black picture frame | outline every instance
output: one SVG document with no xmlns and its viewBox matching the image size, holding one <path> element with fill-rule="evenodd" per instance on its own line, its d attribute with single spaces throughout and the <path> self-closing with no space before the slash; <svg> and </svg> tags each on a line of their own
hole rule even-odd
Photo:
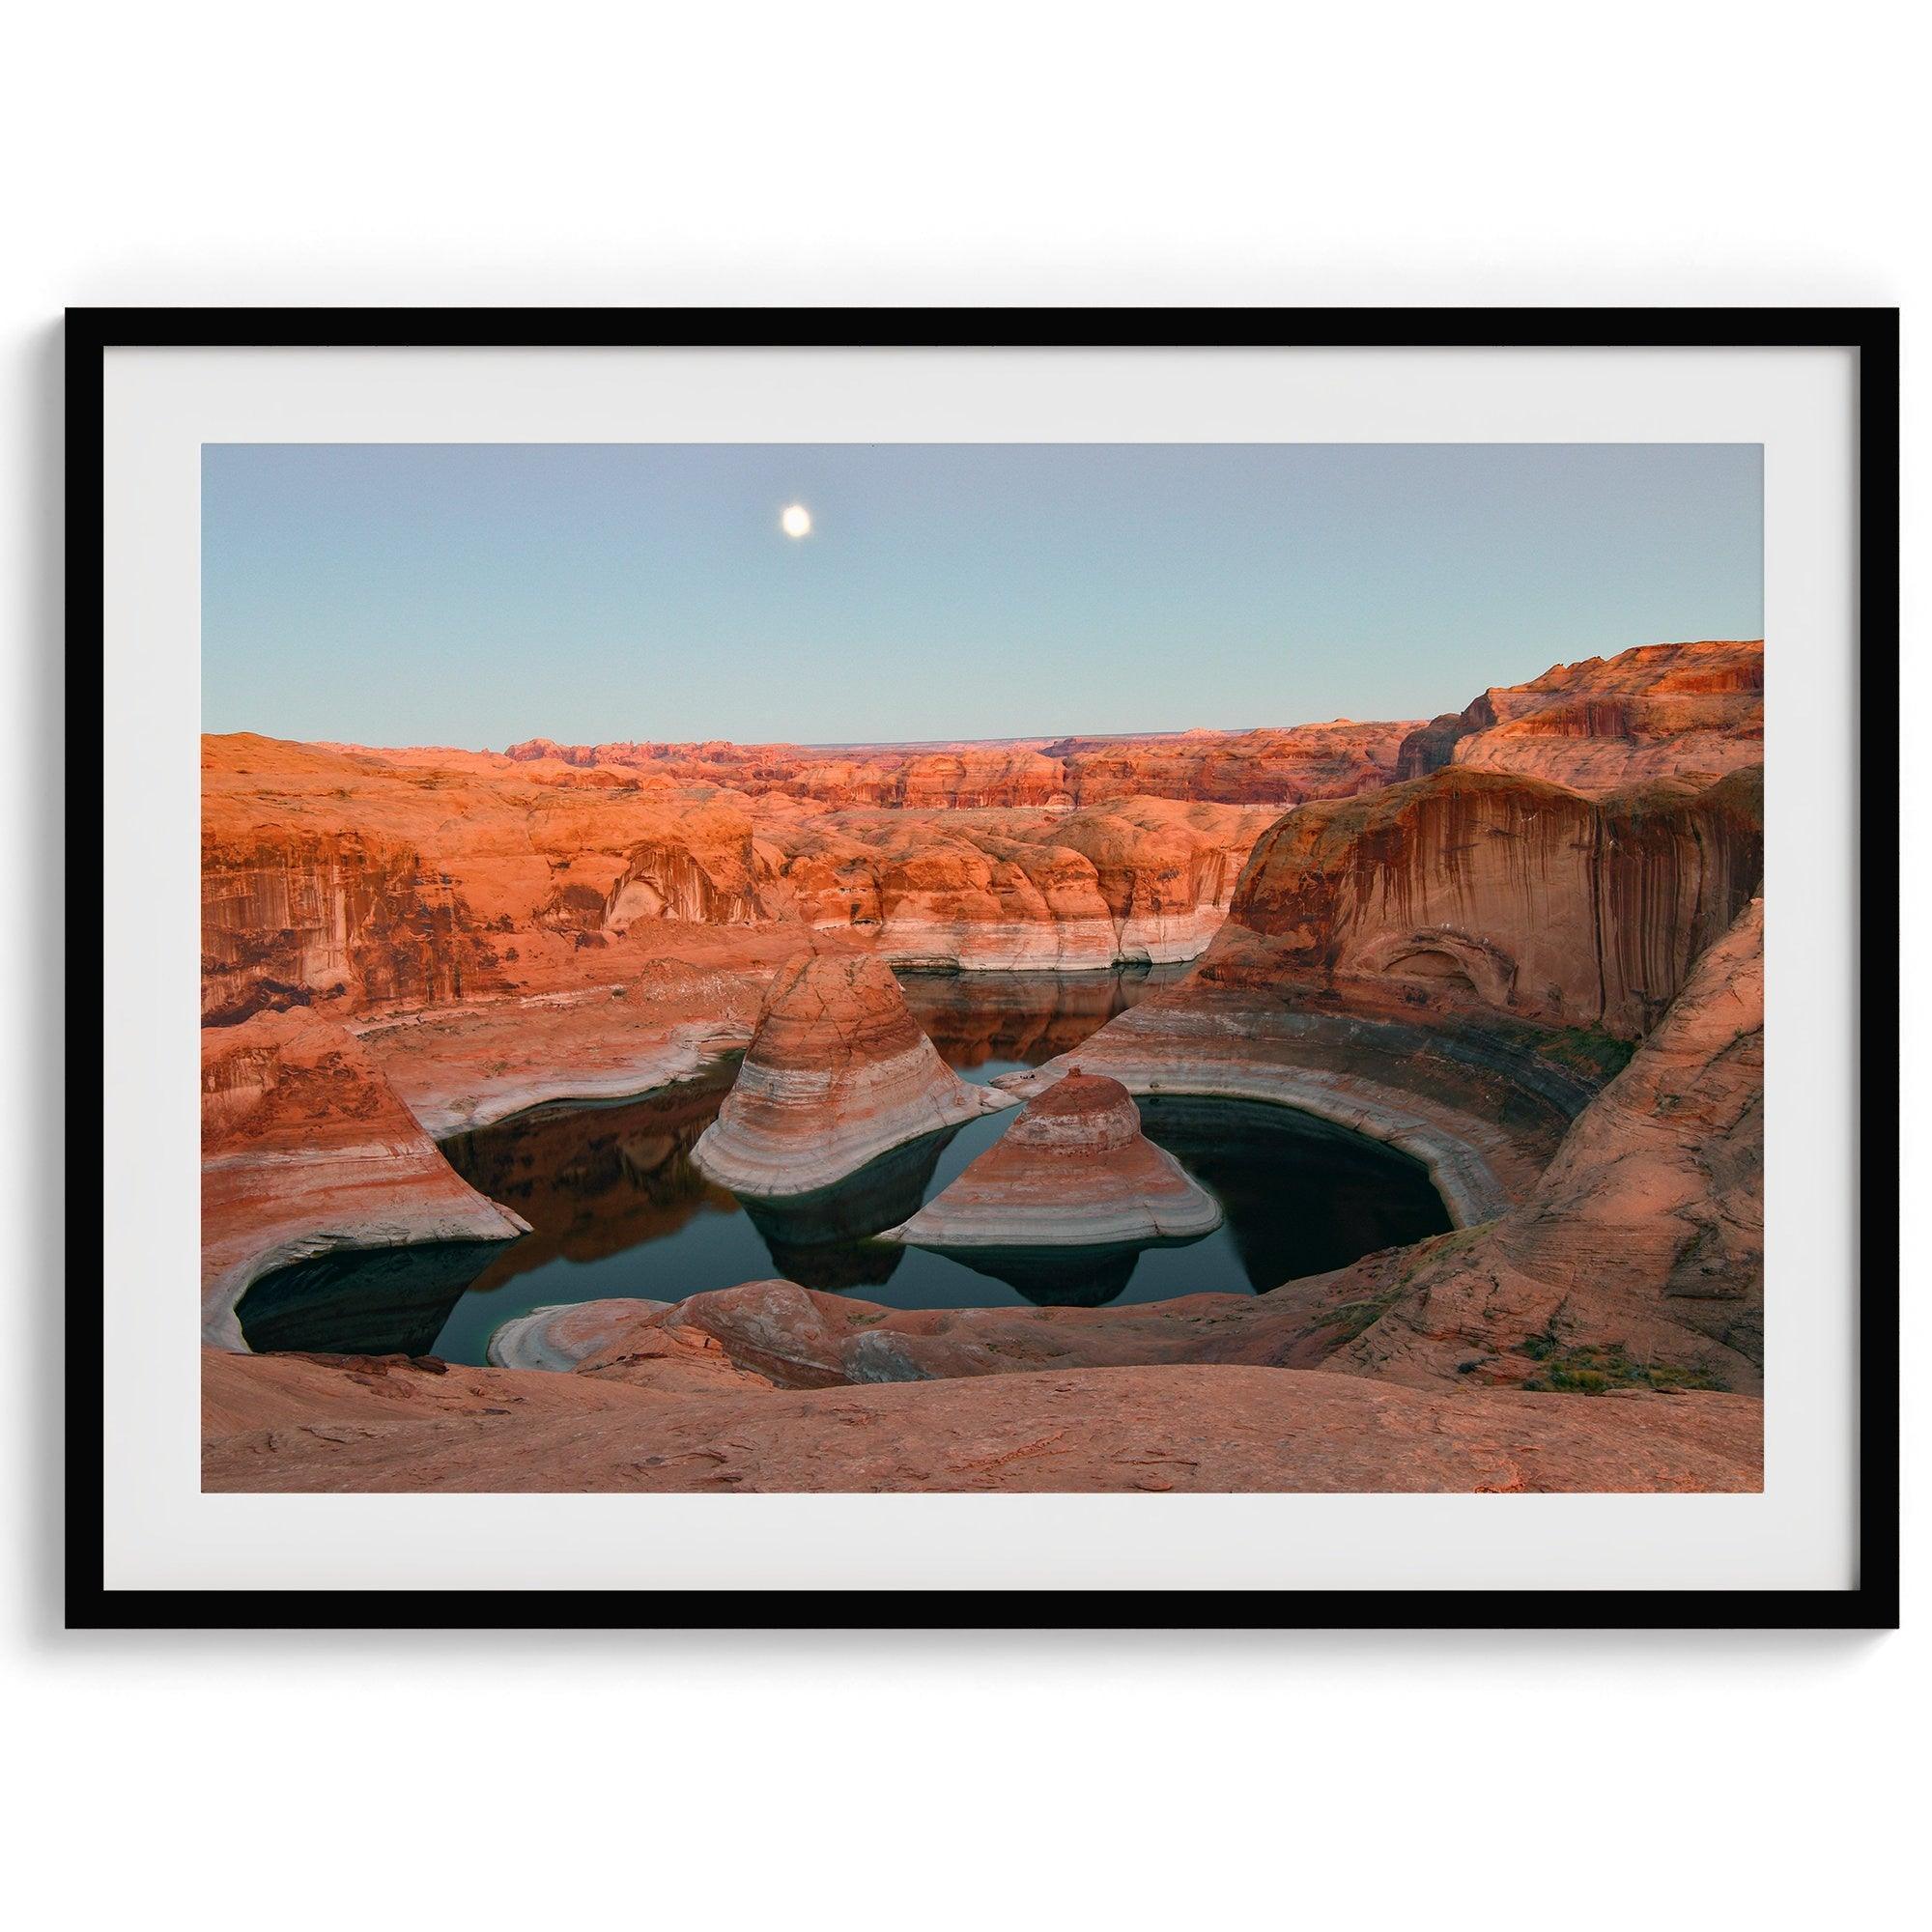
<svg viewBox="0 0 1932 1932">
<path fill-rule="evenodd" d="M 1855 1586 L 1841 1590 L 872 1591 L 300 1590 L 107 1589 L 103 1573 L 103 1223 L 93 1222 L 95 1192 L 73 1184 L 95 1156 L 91 1110 L 68 1110 L 65 1618 L 74 1629 L 765 1628 L 923 1627 L 1358 1629 L 1886 1629 L 1897 1627 L 1899 1577 L 1899 1285 L 1898 861 L 1899 521 L 1899 320 L 1896 308 L 318 308 L 88 307 L 66 311 L 66 485 L 68 686 L 75 715 L 89 719 L 103 708 L 103 359 L 113 348 L 1844 348 L 1857 353 L 1857 735 L 1880 749 L 1859 777 L 1857 1135 L 1858 1417 Z M 103 807 L 92 760 L 69 757 L 66 804 L 71 839 L 104 837 Z M 101 953 L 89 946 L 69 952 L 68 1012 L 92 1015 L 108 997 Z M 103 1043 L 87 1019 L 69 1029 L 69 1083 L 87 1092 L 102 1075 Z"/>
</svg>

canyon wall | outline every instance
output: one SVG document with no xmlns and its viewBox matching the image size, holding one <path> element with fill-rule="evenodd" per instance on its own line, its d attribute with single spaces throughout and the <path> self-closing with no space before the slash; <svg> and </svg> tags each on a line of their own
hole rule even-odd
<svg viewBox="0 0 1932 1932">
<path fill-rule="evenodd" d="M 1195 957 L 1219 925 L 1247 854 L 1275 809 L 1138 796 L 1085 810 L 1013 806 L 923 810 L 829 804 L 774 791 L 756 795 L 614 771 L 457 752 L 374 753 L 238 736 L 204 741 L 203 1019 L 227 1024 L 261 1009 L 311 1004 L 338 1018 L 621 983 L 668 952 L 696 966 L 767 973 L 803 944 L 877 952 L 896 964 L 970 969 L 1102 970 L 1119 963 L 1164 963 Z"/>
<path fill-rule="evenodd" d="M 1318 1344 L 1347 1337 L 1327 1367 L 1419 1384 L 1455 1381 L 1591 1393 L 1622 1388 L 1759 1390 L 1763 1358 L 1763 901 L 1755 899 L 1703 958 L 1674 1006 L 1626 1067 L 1579 1117 L 1527 1199 L 1490 1226 L 1359 1262 L 1337 1276 L 1296 1286 L 1289 1302 L 1312 1295 L 1317 1307 L 1308 1331 Z"/>
<path fill-rule="evenodd" d="M 1399 781 L 1421 777 L 1451 764 L 1538 777 L 1577 791 L 1595 794 L 1667 776 L 1713 779 L 1763 760 L 1763 640 L 1707 640 L 1639 646 L 1609 658 L 1557 666 L 1528 684 L 1487 689 L 1460 714 L 1446 714 L 1409 732 L 1399 750 L 1394 777 Z"/>
<path fill-rule="evenodd" d="M 1634 777 L 1716 775 L 1755 759 L 1761 732 L 1761 646 L 1696 643 L 1647 647 L 1486 693 L 1463 713 L 1426 724 L 1338 722 L 1289 728 L 882 747 L 523 743 L 504 754 L 424 748 L 382 752 L 238 735 L 204 740 L 203 1019 L 216 1024 L 303 1004 L 344 1018 L 621 984 L 668 951 L 696 966 L 766 974 L 801 944 L 877 952 L 895 965 L 972 970 L 1088 971 L 1194 959 L 1220 928 L 1244 860 L 1283 809 L 1357 798 L 1441 768 L 1514 771 L 1597 793 Z M 1669 979 L 1646 959 L 1628 971 L 1648 999 Z"/>
<path fill-rule="evenodd" d="M 1258 844 L 1238 883 L 1227 923 L 1198 970 L 1204 981 L 1226 985 L 1320 987 L 1346 1001 L 1446 1009 L 1486 1007 L 1542 1023 L 1634 1039 L 1657 1022 L 1700 956 L 1757 891 L 1762 869 L 1762 772 L 1754 767 L 1701 787 L 1678 779 L 1589 797 L 1530 778 L 1453 765 L 1358 800 L 1309 806 L 1285 816 Z"/>
</svg>

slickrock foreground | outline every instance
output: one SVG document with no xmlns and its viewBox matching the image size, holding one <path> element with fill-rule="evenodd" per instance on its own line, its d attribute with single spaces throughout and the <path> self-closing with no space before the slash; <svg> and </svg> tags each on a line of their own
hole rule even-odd
<svg viewBox="0 0 1932 1932">
<path fill-rule="evenodd" d="M 1027 1103 L 998 1142 L 909 1220 L 879 1235 L 881 1240 L 936 1248 L 1077 1246 L 1197 1237 L 1220 1225 L 1221 1208 L 1173 1158 L 1142 1134 L 1139 1112 L 1125 1089 L 1111 1078 L 1082 1074 L 1076 1066 L 1064 1079 Z"/>
<path fill-rule="evenodd" d="M 1750 1491 L 1762 1487 L 1757 1402 L 1714 1395 L 1587 1400 L 1490 1391 L 1420 1391 L 1338 1376 L 1238 1367 L 1125 1369 L 1025 1374 L 923 1385 L 685 1395 L 603 1378 L 304 1357 L 204 1357 L 203 1488 L 216 1491 L 575 1492 L 1301 1492 Z"/>
<path fill-rule="evenodd" d="M 959 1080 L 912 1019 L 896 981 L 883 962 L 865 956 L 801 955 L 783 968 L 770 989 L 736 1081 L 718 1118 L 694 1148 L 693 1162 L 707 1178 L 739 1193 L 773 1198 L 808 1193 L 836 1183 L 893 1148 L 1015 1103 L 1011 1095 Z"/>
<path fill-rule="evenodd" d="M 524 1220 L 476 1192 L 459 1177 L 384 1082 L 361 1046 L 340 1028 L 306 1011 L 264 1012 L 236 1027 L 205 1030 L 202 1036 L 202 1329 L 204 1342 L 232 1350 L 245 1347 L 235 1308 L 251 1283 L 278 1266 L 335 1249 L 454 1240 L 504 1240 L 527 1230 Z"/>
</svg>

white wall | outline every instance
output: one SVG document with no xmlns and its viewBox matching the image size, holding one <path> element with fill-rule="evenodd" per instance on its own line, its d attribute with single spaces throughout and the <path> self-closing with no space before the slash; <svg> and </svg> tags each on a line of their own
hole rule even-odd
<svg viewBox="0 0 1932 1932">
<path fill-rule="evenodd" d="M 7 1890 L 32 1923 L 142 1922 L 173 1900 L 198 1927 L 542 1922 L 996 1924 L 1391 1924 L 1882 1922 L 1920 1834 L 1905 1804 L 1927 1686 L 1923 1638 L 976 1638 L 96 1639 L 51 1630 L 58 1245 L 42 1228 L 55 1197 L 58 836 L 58 308 L 68 301 L 1904 301 L 1909 527 L 1922 523 L 1925 396 L 1916 380 L 1932 295 L 1917 173 L 1920 69 L 1889 30 L 1895 9 L 1850 0 L 1825 16 L 1735 5 L 1278 7 L 684 7 L 671 18 L 636 6 L 38 7 L 11 20 L 0 199 L 0 593 L 9 603 L 7 817 L 33 835 L 12 876 L 0 991 L 35 1096 L 7 1116 L 6 1204 L 22 1307 L 0 1493 L 17 1550 L 1 1654 L 6 1765 L 19 1778 Z M 1925 1360 L 1922 1266 L 1907 1284 L 1906 1361 Z M 79 849 L 71 875 L 76 916 L 96 913 L 96 857 Z M 1907 1503 L 1923 1497 L 1923 1432 L 1909 1435 Z M 1907 633 L 1923 598 L 1908 537 Z M 1926 701 L 1921 649 L 1906 701 Z"/>
</svg>

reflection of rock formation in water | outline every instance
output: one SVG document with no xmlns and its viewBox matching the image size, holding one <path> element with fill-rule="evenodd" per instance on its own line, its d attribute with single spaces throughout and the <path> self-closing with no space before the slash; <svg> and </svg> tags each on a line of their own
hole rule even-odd
<svg viewBox="0 0 1932 1932">
<path fill-rule="evenodd" d="M 457 1171 L 485 1192 L 496 1190 L 529 1222 L 533 1233 L 504 1252 L 473 1284 L 490 1289 L 560 1258 L 579 1263 L 599 1260 L 667 1236 L 705 1208 L 728 1210 L 731 1201 L 704 1179 L 689 1162 L 690 1150 L 716 1114 L 728 1083 L 722 1071 L 617 1105 L 543 1108 L 450 1140 L 442 1148 Z"/>
<path fill-rule="evenodd" d="M 971 1247 L 1084 1247 L 1206 1235 L 1221 1223 L 1221 1208 L 1173 1159 L 1142 1135 L 1138 1111 L 1124 1088 L 1110 1078 L 1082 1075 L 1076 1068 L 1029 1101 L 1003 1138 L 974 1160 L 937 1198 L 881 1238 L 950 1250 Z"/>
<path fill-rule="evenodd" d="M 835 1187 L 781 1200 L 747 1199 L 740 1204 L 764 1240 L 780 1274 L 808 1288 L 834 1291 L 881 1284 L 890 1279 L 903 1259 L 904 1249 L 871 1238 L 918 1209 L 943 1151 L 957 1128 L 921 1138 L 879 1158 Z"/>
<path fill-rule="evenodd" d="M 1074 1048 L 1109 1018 L 1132 1006 L 1149 990 L 1173 982 L 1183 969 L 1171 967 L 1078 975 L 907 972 L 898 976 L 908 1007 L 949 1065 L 964 1070 L 997 1060 L 1035 1064 Z"/>
<path fill-rule="evenodd" d="M 1450 1219 L 1422 1164 L 1399 1151 L 1286 1106 L 1162 1094 L 1140 1099 L 1144 1131 L 1218 1197 L 1249 1283 L 1259 1293 L 1287 1280 L 1339 1267 L 1375 1249 L 1404 1245 L 1448 1230 Z"/>
<path fill-rule="evenodd" d="M 794 1196 L 830 1187 L 895 1147 L 1015 1103 L 1009 1095 L 959 1081 L 916 1025 L 891 970 L 875 958 L 803 954 L 791 961 L 773 983 L 733 1088 L 692 1154 L 698 1170 L 738 1194 L 769 1198 Z"/>
<path fill-rule="evenodd" d="M 424 1355 L 430 1353 L 449 1314 L 483 1266 L 500 1250 L 497 1242 L 425 1242 L 387 1249 L 340 1251 L 275 1270 L 252 1284 L 236 1310 L 247 1348 L 257 1352 L 298 1350 L 330 1353 Z"/>
<path fill-rule="evenodd" d="M 1125 1290 L 1144 1249 L 1159 1243 L 1139 1242 L 1081 1248 L 996 1247 L 938 1248 L 949 1259 L 976 1272 L 1006 1283 L 1030 1301 L 1039 1305 L 1094 1308 L 1111 1301 Z"/>
</svg>

